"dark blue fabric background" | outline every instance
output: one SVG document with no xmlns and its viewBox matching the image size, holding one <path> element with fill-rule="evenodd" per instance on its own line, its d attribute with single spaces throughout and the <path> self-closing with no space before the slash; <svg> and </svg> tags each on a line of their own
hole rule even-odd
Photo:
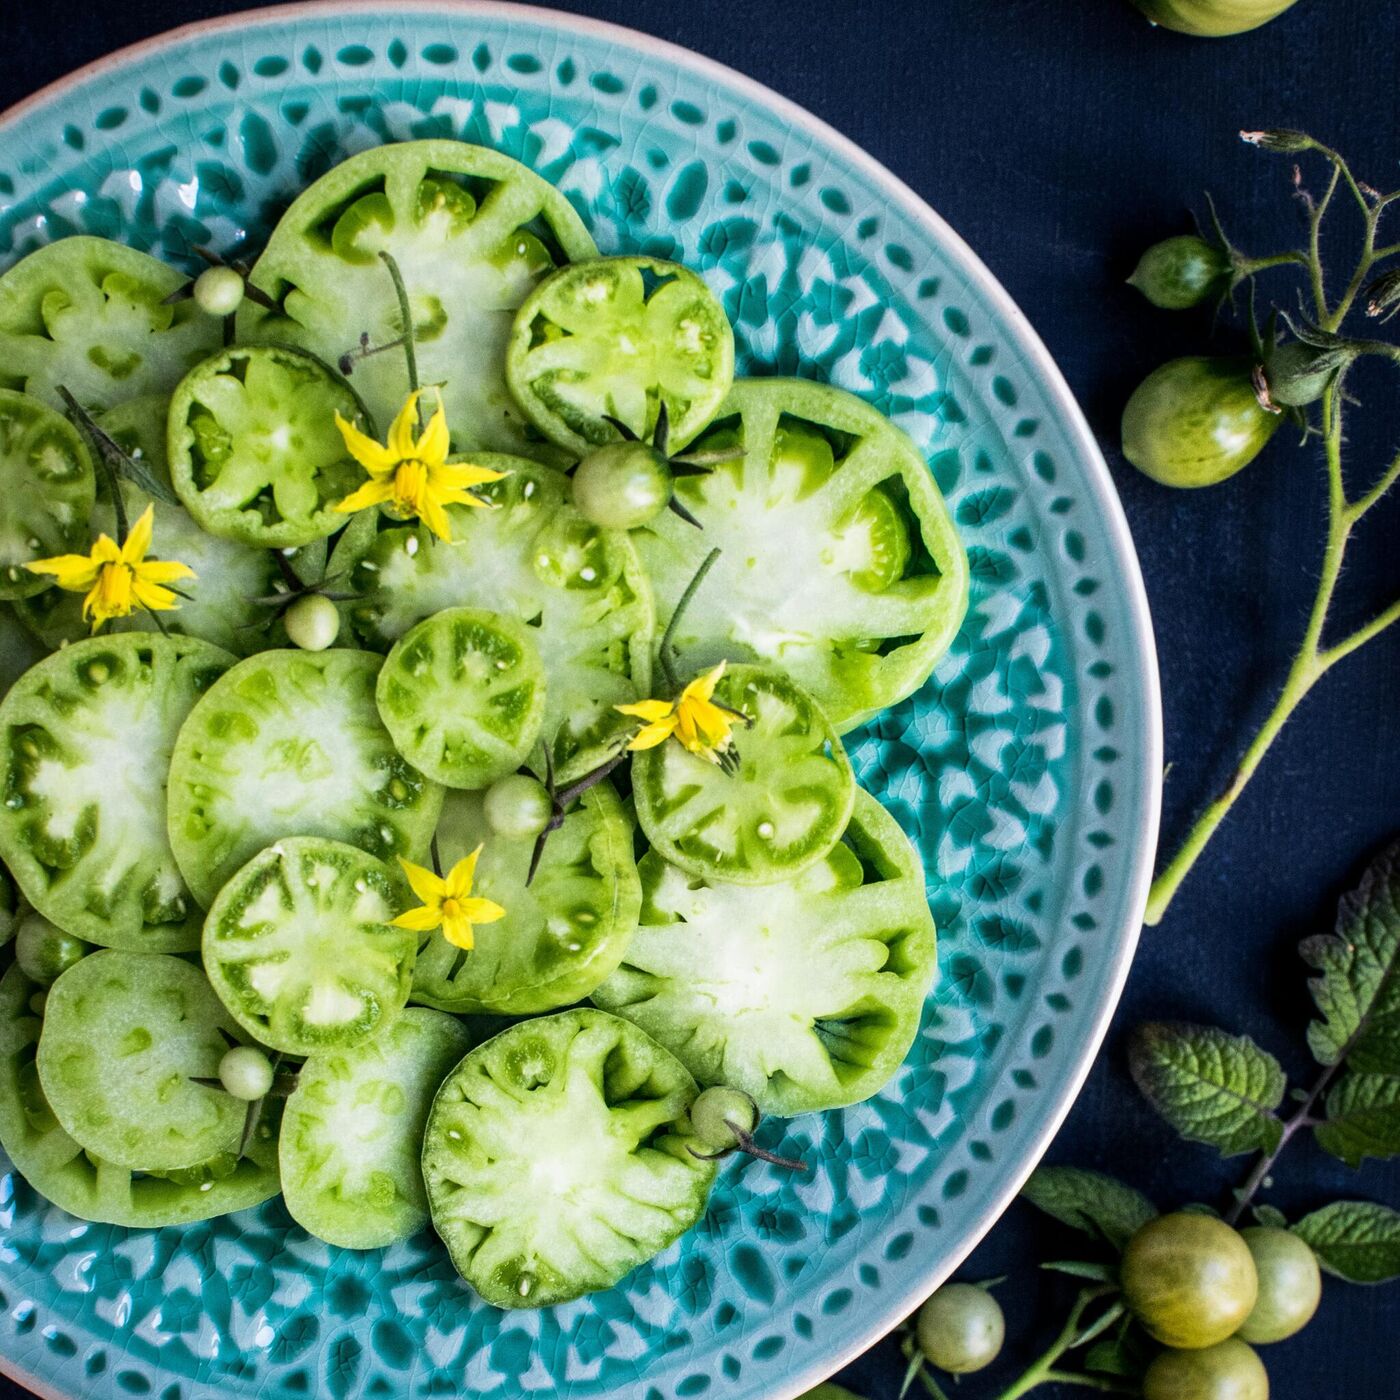
<svg viewBox="0 0 1400 1400">
<path fill-rule="evenodd" d="M 826 0 L 762 4 L 732 0 L 561 0 L 561 7 L 634 26 L 728 63 L 797 101 L 855 140 L 928 199 L 988 263 L 1047 341 L 1104 445 L 1134 531 L 1154 612 L 1162 671 L 1169 762 L 1163 832 L 1174 844 L 1198 802 L 1228 776 L 1242 728 L 1263 714 L 1307 616 L 1322 532 L 1322 465 L 1284 431 L 1246 475 L 1204 493 L 1171 493 L 1137 476 L 1117 452 L 1117 415 L 1136 381 L 1163 359 L 1210 345 L 1208 320 L 1153 311 L 1122 282 L 1146 243 L 1186 229 L 1210 188 L 1236 240 L 1253 253 L 1277 252 L 1300 232 L 1286 161 L 1244 148 L 1236 131 L 1267 124 L 1303 127 L 1352 156 L 1359 176 L 1387 189 L 1400 185 L 1400 8 L 1390 0 L 1306 0 L 1267 30 L 1228 41 L 1196 41 L 1149 29 L 1124 0 L 912 0 L 889 6 Z M 1290 727 L 1160 928 L 1147 933 L 1106 1049 L 1050 1157 L 1120 1173 L 1167 1204 L 1219 1199 L 1248 1166 L 1178 1142 L 1136 1097 L 1123 1063 L 1128 1029 L 1148 1017 L 1200 1018 L 1254 1034 L 1301 1079 L 1311 1074 L 1302 1036 L 1309 1009 L 1296 941 L 1331 924 L 1338 896 L 1400 824 L 1400 627 L 1328 677 Z M 224 0 L 12 0 L 0 49 L 0 106 L 119 46 L 188 20 L 244 8 Z M 1330 1283 L 1313 1327 L 1266 1354 L 1278 1399 L 1400 1395 L 1400 1287 L 1368 1290 Z M 972 1279 L 1002 1274 L 1011 1335 L 1003 1365 L 959 1389 L 980 1400 L 1058 1328 L 1069 1293 L 1036 1272 L 1036 1261 L 1065 1254 L 1072 1242 L 1018 1204 L 961 1272 Z M 1344 1193 L 1400 1204 L 1400 1168 L 1371 1164 L 1355 1175 L 1301 1141 L 1283 1158 L 1272 1200 L 1298 1212 Z M 1400 498 L 1369 518 L 1349 560 L 1338 622 L 1359 622 L 1400 591 Z M 1396 380 L 1363 379 L 1348 450 L 1355 471 L 1375 470 L 1400 441 Z M 870 1400 L 894 1400 L 902 1363 L 888 1341 L 840 1377 Z"/>
</svg>

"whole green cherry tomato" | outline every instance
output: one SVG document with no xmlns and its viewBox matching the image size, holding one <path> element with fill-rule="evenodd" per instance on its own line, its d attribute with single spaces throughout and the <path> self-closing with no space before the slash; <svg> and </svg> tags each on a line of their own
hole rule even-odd
<svg viewBox="0 0 1400 1400">
<path fill-rule="evenodd" d="M 958 1375 L 976 1372 L 991 1364 L 1001 1351 L 1005 1334 L 1004 1315 L 998 1302 L 986 1289 L 966 1283 L 951 1283 L 940 1288 L 924 1303 L 916 1318 L 916 1335 L 919 1349 L 928 1361 L 937 1368 Z"/>
<path fill-rule="evenodd" d="M 1163 309 L 1182 310 L 1196 307 L 1227 290 L 1232 266 L 1230 256 L 1225 250 L 1197 235 L 1180 235 L 1155 244 L 1144 253 L 1128 282 L 1139 290 L 1150 303 Z"/>
<path fill-rule="evenodd" d="M 590 451 L 581 461 L 573 477 L 573 497 L 575 506 L 586 519 L 604 529 L 630 530 L 653 520 L 670 502 L 673 488 L 672 475 L 664 455 L 645 443 L 628 441 L 609 444 Z"/>
<path fill-rule="evenodd" d="M 1255 1226 L 1243 1230 L 1241 1234 L 1254 1260 L 1258 1279 L 1258 1301 L 1237 1334 L 1245 1341 L 1256 1345 L 1277 1342 L 1293 1336 L 1311 1320 L 1320 1302 L 1322 1283 L 1316 1255 L 1304 1241 L 1287 1229 L 1267 1226 Z"/>
<path fill-rule="evenodd" d="M 1267 1373 L 1260 1359 L 1250 1346 L 1234 1337 L 1207 1348 L 1189 1351 L 1167 1350 L 1154 1359 L 1143 1377 L 1142 1400 L 1269 1400 L 1269 1383 Z"/>
<path fill-rule="evenodd" d="M 272 1087 L 274 1076 L 272 1063 L 265 1052 L 254 1046 L 234 1046 L 222 1058 L 218 1067 L 218 1076 L 225 1091 L 235 1098 L 249 1102 L 262 1098 Z"/>
<path fill-rule="evenodd" d="M 1250 1249 L 1238 1232 L 1212 1216 L 1183 1212 L 1158 1217 L 1145 1225 L 1131 1238 L 1123 1254 L 1120 1282 L 1126 1304 L 1147 1332 L 1165 1346 L 1189 1350 L 1210 1347 L 1232 1336 L 1250 1315 L 1258 1297 L 1258 1278 Z"/>
<path fill-rule="evenodd" d="M 46 988 L 92 949 L 90 944 L 65 932 L 38 913 L 30 913 L 19 925 L 15 940 L 15 960 L 24 976 Z"/>
<path fill-rule="evenodd" d="M 1290 8 L 1297 0 L 1133 0 L 1134 4 L 1153 22 L 1180 33 L 1206 37 L 1223 37 L 1242 33 L 1258 28 L 1278 17 Z"/>
<path fill-rule="evenodd" d="M 207 268 L 194 280 L 193 297 L 198 307 L 208 315 L 225 316 L 235 313 L 244 299 L 245 285 L 242 275 L 232 267 L 220 265 Z"/>
<path fill-rule="evenodd" d="M 830 1382 L 826 1382 L 803 1394 L 798 1400 L 862 1400 L 854 1393 L 839 1385 Z"/>
<path fill-rule="evenodd" d="M 486 789 L 483 801 L 483 815 L 493 832 L 509 839 L 522 840 L 536 838 L 548 825 L 553 815 L 553 803 L 545 786 L 537 779 L 525 773 L 513 773 L 497 779 Z"/>
<path fill-rule="evenodd" d="M 322 651 L 331 646 L 338 637 L 340 626 L 340 615 L 334 603 L 323 594 L 309 593 L 299 598 L 285 610 L 284 623 L 288 637 L 297 647 L 309 651 Z"/>
<path fill-rule="evenodd" d="M 700 1146 L 707 1152 L 716 1153 L 729 1151 L 738 1147 L 740 1142 L 739 1133 L 752 1134 L 760 1120 L 756 1102 L 746 1092 L 726 1086 L 715 1086 L 706 1089 L 697 1097 L 690 1111 L 691 1123 Z"/>
<path fill-rule="evenodd" d="M 1262 408 L 1252 385 L 1250 360 L 1239 357 L 1186 357 L 1167 362 L 1147 377 L 1130 398 L 1122 418 L 1123 455 L 1140 471 L 1167 486 L 1198 489 L 1224 480 L 1246 467 L 1263 449 L 1283 418 Z"/>
</svg>

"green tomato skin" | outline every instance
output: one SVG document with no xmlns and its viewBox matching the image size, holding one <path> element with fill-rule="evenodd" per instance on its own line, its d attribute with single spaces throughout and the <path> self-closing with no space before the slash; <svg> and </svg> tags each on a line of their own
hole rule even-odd
<svg viewBox="0 0 1400 1400">
<path fill-rule="evenodd" d="M 289 639 L 300 649 L 314 652 L 328 649 L 338 637 L 340 626 L 340 615 L 333 602 L 322 594 L 306 594 L 288 607 L 284 616 L 284 625 Z"/>
<path fill-rule="evenodd" d="M 219 1062 L 218 1074 L 225 1091 L 235 1098 L 250 1102 L 264 1097 L 272 1087 L 274 1075 L 271 1062 L 263 1051 L 254 1046 L 239 1046 L 230 1049 Z"/>
<path fill-rule="evenodd" d="M 943 1286 L 926 1301 L 917 1316 L 916 1332 L 919 1349 L 932 1365 L 951 1374 L 960 1375 L 980 1371 L 994 1361 L 1001 1350 L 1005 1335 L 1005 1319 L 999 1303 L 987 1290 L 970 1284 L 952 1283 Z"/>
<path fill-rule="evenodd" d="M 1122 1258 L 1121 1285 L 1127 1306 L 1150 1335 L 1168 1347 L 1186 1350 L 1209 1348 L 1233 1335 L 1251 1314 L 1258 1296 L 1258 1278 L 1250 1249 L 1238 1232 L 1215 1217 L 1184 1212 L 1158 1217 L 1142 1227 L 1129 1242 Z"/>
<path fill-rule="evenodd" d="M 91 950 L 91 945 L 65 932 L 37 913 L 31 913 L 20 923 L 15 940 L 15 959 L 22 972 L 34 982 L 47 987 Z"/>
<path fill-rule="evenodd" d="M 1133 0 L 1134 4 L 1153 22 L 1176 32 L 1201 37 L 1225 37 L 1243 33 L 1260 27 L 1276 18 L 1292 7 L 1296 0 Z"/>
<path fill-rule="evenodd" d="M 1255 1307 L 1237 1333 L 1240 1338 L 1255 1345 L 1277 1342 L 1297 1334 L 1312 1318 L 1320 1302 L 1322 1282 L 1317 1258 L 1308 1245 L 1288 1229 L 1255 1225 L 1240 1232 L 1254 1259 L 1259 1281 L 1259 1294 Z"/>
<path fill-rule="evenodd" d="M 244 279 L 234 268 L 226 266 L 212 266 L 203 271 L 195 281 L 193 292 L 194 299 L 200 310 L 211 316 L 225 316 L 234 313 L 244 299 Z"/>
<path fill-rule="evenodd" d="M 834 1383 L 826 1382 L 805 1393 L 798 1400 L 863 1400 L 852 1392 Z"/>
<path fill-rule="evenodd" d="M 1183 235 L 1162 241 L 1146 250 L 1128 281 L 1152 304 L 1164 309 L 1183 310 L 1199 306 L 1221 291 L 1228 282 L 1231 265 L 1229 257 L 1222 249 L 1197 235 Z"/>
<path fill-rule="evenodd" d="M 642 442 L 618 442 L 597 448 L 581 460 L 573 478 L 573 497 L 575 506 L 586 519 L 604 529 L 630 530 L 645 524 L 655 518 L 670 501 L 673 487 L 670 469 L 662 455 Z"/>
<path fill-rule="evenodd" d="M 1268 1400 L 1270 1391 L 1268 1375 L 1260 1359 L 1250 1346 L 1234 1337 L 1208 1348 L 1190 1351 L 1167 1350 L 1154 1359 L 1143 1377 L 1142 1400 Z"/>
<path fill-rule="evenodd" d="M 492 831 L 507 839 L 524 840 L 536 837 L 545 830 L 553 814 L 552 802 L 544 785 L 528 774 L 516 773 L 498 779 L 487 788 L 483 800 L 483 814 Z"/>
<path fill-rule="evenodd" d="M 759 1115 L 755 1101 L 743 1091 L 723 1086 L 717 1086 L 705 1090 L 698 1096 L 690 1111 L 691 1123 L 699 1142 L 707 1152 L 721 1152 L 737 1148 L 739 1141 L 732 1124 L 751 1134 L 757 1126 Z"/>
<path fill-rule="evenodd" d="M 1125 457 L 1144 474 L 1169 487 L 1198 488 L 1224 481 L 1248 465 L 1263 449 L 1283 419 L 1262 409 L 1252 386 L 1250 361 L 1235 357 L 1187 357 L 1169 361 L 1148 376 L 1131 396 L 1122 418 L 1122 444 Z"/>
</svg>

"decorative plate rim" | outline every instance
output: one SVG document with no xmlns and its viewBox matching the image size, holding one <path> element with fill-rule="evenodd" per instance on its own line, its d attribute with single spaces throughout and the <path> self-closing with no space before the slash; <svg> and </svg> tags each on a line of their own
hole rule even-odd
<svg viewBox="0 0 1400 1400">
<path fill-rule="evenodd" d="M 1055 1092 L 1055 1102 L 1025 1157 L 966 1233 L 964 1244 L 924 1271 L 915 1288 L 879 1309 L 854 1343 L 790 1378 L 771 1400 L 794 1400 L 863 1353 L 957 1268 L 1001 1217 L 1058 1133 L 1081 1090 L 1116 1011 L 1140 937 L 1157 844 L 1162 790 L 1163 732 L 1160 679 L 1150 609 L 1131 532 L 1106 461 L 1078 403 L 1047 347 L 1017 304 L 972 248 L 923 197 L 839 130 L 761 82 L 693 50 L 626 26 L 545 6 L 502 0 L 413 0 L 404 8 L 462 16 L 474 14 L 505 21 L 522 19 L 651 52 L 773 110 L 851 163 L 939 242 L 1023 350 L 1080 461 L 1112 555 L 1128 589 L 1123 602 L 1133 630 L 1131 646 L 1142 687 L 1142 760 L 1147 771 L 1131 826 L 1136 840 L 1127 906 L 1133 917 L 1117 934 L 1108 987 L 1072 1069 Z M 93 78 L 186 40 L 328 14 L 383 13 L 382 0 L 291 0 L 182 24 L 115 50 L 64 75 L 0 112 L 0 138 L 32 111 Z M 0 1373 L 46 1400 L 75 1400 L 1 1355 Z"/>
</svg>

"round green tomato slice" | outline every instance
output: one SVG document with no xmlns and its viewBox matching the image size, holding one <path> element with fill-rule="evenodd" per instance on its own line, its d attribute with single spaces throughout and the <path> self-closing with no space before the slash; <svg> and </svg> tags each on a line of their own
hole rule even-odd
<svg viewBox="0 0 1400 1400">
<path fill-rule="evenodd" d="M 507 380 L 519 403 L 544 435 L 578 455 L 619 435 L 605 417 L 617 418 L 644 440 L 651 440 L 662 403 L 667 409 L 671 450 L 685 445 L 711 420 L 730 388 L 734 373 L 734 336 L 722 306 L 700 277 L 678 264 L 640 256 L 591 259 L 557 271 L 540 283 L 517 311 L 506 363 Z"/>
<path fill-rule="evenodd" d="M 843 745 L 814 699 L 781 672 L 757 665 L 729 666 L 714 691 L 714 701 L 746 717 L 730 731 L 738 768 L 732 772 L 693 754 L 672 740 L 635 755 L 632 775 L 638 822 L 654 850 L 682 870 L 709 879 L 759 885 L 790 877 L 828 854 L 844 832 L 854 803 L 855 781 Z"/>
<path fill-rule="evenodd" d="M 53 578 L 31 572 L 26 563 L 68 553 L 88 552 L 88 524 L 95 497 L 95 479 L 89 453 L 77 430 L 60 414 L 33 396 L 0 388 L 0 599 L 24 598 L 52 588 Z"/>
<path fill-rule="evenodd" d="M 97 944 L 149 952 L 182 951 L 198 946 L 201 916 L 185 884 L 165 832 L 167 773 L 178 730 L 197 701 L 233 660 L 226 652 L 194 638 L 128 634 L 96 637 L 70 645 L 28 670 L 0 705 L 0 772 L 4 796 L 0 811 L 0 852 L 33 907 L 65 931 Z"/>
<path fill-rule="evenodd" d="M 144 253 L 99 237 L 65 237 L 33 252 L 0 276 L 0 387 L 22 389 L 55 407 L 63 407 L 58 388 L 63 385 L 89 412 L 98 412 L 129 398 L 154 393 L 168 394 L 189 368 L 220 345 L 221 322 L 200 312 L 190 299 L 168 305 L 166 298 L 185 284 L 186 276 Z"/>
<path fill-rule="evenodd" d="M 870 796 L 860 791 L 844 838 L 826 857 L 788 881 L 758 887 L 698 880 L 649 853 L 641 863 L 644 898 L 641 925 L 618 972 L 593 994 L 594 1002 L 633 1021 L 674 1052 L 703 1084 L 726 1084 L 751 1094 L 763 1112 L 783 1116 L 850 1105 L 880 1091 L 912 1045 L 935 970 L 935 932 L 917 856 L 893 818 Z"/>
<path fill-rule="evenodd" d="M 209 910 L 202 941 L 203 961 L 218 997 L 248 1033 L 264 1044 L 296 1056 L 360 1044 L 390 1026 L 408 1000 L 417 936 L 390 923 L 409 903 L 400 875 L 379 860 L 341 842 L 303 837 L 282 839 L 254 857 L 226 882 Z"/>
<path fill-rule="evenodd" d="M 413 323 L 418 373 L 424 384 L 439 385 L 456 450 L 532 451 L 539 445 L 504 383 L 505 356 L 513 315 L 538 280 L 563 261 L 596 255 L 596 247 L 566 197 L 524 166 L 498 152 L 456 141 L 428 140 L 387 145 L 362 152 L 331 170 L 302 193 L 282 217 L 252 275 L 252 283 L 278 303 L 274 312 L 246 301 L 239 315 L 240 338 L 300 345 L 334 363 L 367 335 L 372 346 L 395 340 L 404 333 L 396 291 L 380 252 L 393 256 L 405 284 Z M 352 375 L 376 421 L 388 424 L 406 397 L 403 357 L 386 351 L 354 362 Z"/>
<path fill-rule="evenodd" d="M 435 541 L 423 527 L 383 530 L 350 574 L 361 600 L 352 607 L 352 624 L 369 646 L 386 647 L 419 621 L 444 609 L 463 605 L 487 608 L 523 621 L 531 633 L 548 678 L 541 734 L 552 746 L 556 770 L 562 782 L 577 777 L 610 756 L 632 723 L 613 709 L 649 686 L 652 615 L 649 587 L 627 536 L 593 527 L 567 502 L 568 480 L 558 473 L 517 458 L 480 454 L 472 460 L 509 475 L 479 489 L 493 508 L 449 507 L 453 541 Z"/>
<path fill-rule="evenodd" d="M 717 1166 L 694 1156 L 687 1111 L 696 1094 L 695 1082 L 675 1057 L 628 1022 L 589 1008 L 516 1024 L 470 1052 L 445 1081 L 434 1102 L 424 1138 L 423 1167 L 433 1221 L 458 1270 L 487 1303 L 500 1308 L 548 1307 L 611 1286 L 680 1237 L 703 1213 Z"/>
<path fill-rule="evenodd" d="M 631 535 L 655 590 L 659 624 L 665 621 L 711 548 L 722 552 L 683 616 L 674 639 L 687 672 L 699 672 L 727 657 L 762 660 L 783 669 L 810 692 L 842 733 L 871 712 L 894 704 L 922 684 L 955 635 L 967 607 L 967 559 L 929 469 L 908 437 L 871 406 L 844 391 L 800 380 L 737 380 L 714 427 L 695 441 L 696 450 L 741 447 L 743 453 L 705 475 L 678 479 L 675 497 L 703 524 L 700 531 L 668 511 Z"/>
<path fill-rule="evenodd" d="M 269 551 L 209 534 L 180 506 L 153 499 L 131 481 L 120 483 L 127 520 L 134 522 L 151 503 L 155 505 L 155 529 L 151 557 L 178 560 L 194 570 L 195 578 L 181 580 L 178 607 L 155 618 L 143 608 L 108 624 L 108 631 L 158 631 L 199 637 L 236 654 L 247 654 L 268 643 L 270 610 L 249 600 L 272 595 L 283 587 L 281 576 Z M 165 437 L 167 400 L 160 396 L 149 396 L 124 402 L 101 416 L 98 425 L 161 483 L 169 485 Z M 51 648 L 88 636 L 91 628 L 82 615 L 82 595 L 54 588 L 15 605 L 26 625 Z M 104 492 L 91 512 L 91 533 L 117 537 L 116 514 Z"/>
<path fill-rule="evenodd" d="M 75 963 L 50 986 L 36 1061 L 44 1093 L 63 1129 L 91 1153 L 131 1170 L 164 1171 L 193 1167 L 222 1152 L 236 1151 L 243 1129 L 247 1105 L 221 1090 L 192 1082 L 198 1078 L 217 1078 L 219 1062 L 229 1047 L 224 1035 L 237 1031 L 199 967 L 170 955 L 101 950 Z"/>
<path fill-rule="evenodd" d="M 172 482 L 188 512 L 208 532 L 262 548 L 297 546 L 331 535 L 345 523 L 345 516 L 333 508 L 366 480 L 364 469 L 350 456 L 335 420 L 337 414 L 373 435 L 362 404 L 347 382 L 316 357 L 282 345 L 228 348 L 200 363 L 176 388 L 169 410 L 167 449 Z"/>
<path fill-rule="evenodd" d="M 313 1236 L 344 1249 L 381 1248 L 410 1237 L 427 1225 L 429 1216 L 420 1160 L 424 1130 L 432 1099 L 447 1074 L 469 1050 L 472 1037 L 462 1022 L 451 1016 L 424 1008 L 409 1008 L 389 1029 L 369 1042 L 351 1048 L 314 1054 L 302 1067 L 284 1112 L 279 1150 L 286 1203 L 293 1218 Z"/>
<path fill-rule="evenodd" d="M 374 701 L 379 658 L 363 652 L 334 649 L 317 653 L 285 650 L 260 653 L 234 666 L 195 708 L 181 732 L 171 760 L 168 814 L 171 846 L 196 898 L 207 907 L 225 882 L 253 856 L 285 836 L 318 836 L 359 846 L 371 855 L 391 861 L 396 854 L 422 861 L 441 808 L 442 790 L 400 757 L 381 721 Z"/>
<path fill-rule="evenodd" d="M 499 921 L 475 926 L 473 950 L 458 949 L 435 930 L 422 938 L 411 999 L 455 1012 L 521 1014 L 546 1011 L 581 1000 L 615 970 L 637 925 L 641 894 L 633 854 L 632 824 L 606 781 L 591 788 L 567 814 L 561 827 L 549 835 L 535 877 L 527 884 L 534 840 L 511 840 L 493 833 L 485 817 L 482 793 L 450 793 L 437 834 L 444 870 L 481 844 L 472 893 L 494 900 L 507 911 Z"/>
<path fill-rule="evenodd" d="M 34 1189 L 58 1207 L 82 1219 L 133 1228 L 155 1229 L 203 1220 L 258 1205 L 278 1193 L 277 1152 L 278 1101 L 268 1101 L 244 1155 L 223 1151 L 198 1166 L 159 1174 L 135 1173 L 86 1151 L 62 1128 L 44 1093 L 36 1061 L 42 1023 L 29 1004 L 40 988 L 14 966 L 0 978 L 0 1146 Z"/>
<path fill-rule="evenodd" d="M 402 755 L 432 779 L 455 788 L 479 789 L 519 767 L 533 746 L 543 720 L 545 701 L 545 673 L 531 629 L 502 614 L 468 608 L 446 609 L 413 626 L 391 649 L 379 674 L 376 693 L 380 716 Z"/>
</svg>

